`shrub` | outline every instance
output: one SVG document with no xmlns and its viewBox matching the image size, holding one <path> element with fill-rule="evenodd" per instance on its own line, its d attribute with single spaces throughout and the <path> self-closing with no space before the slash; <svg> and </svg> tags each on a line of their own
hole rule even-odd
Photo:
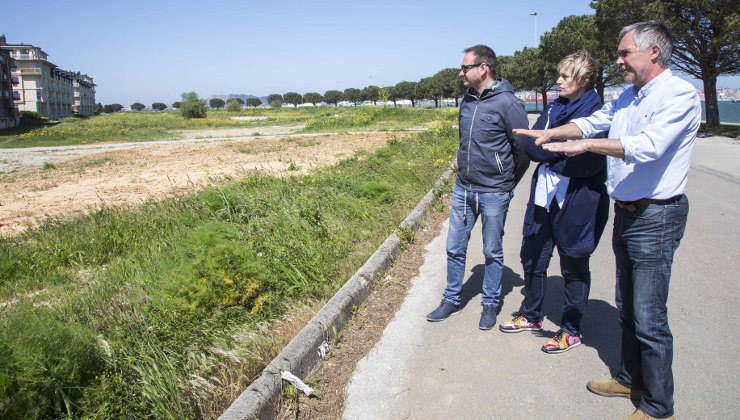
<svg viewBox="0 0 740 420">
<path fill-rule="evenodd" d="M 228 112 L 237 112 L 241 111 L 242 107 L 242 106 L 239 102 L 235 101 L 230 101 L 226 106 L 227 113 Z"/>
<path fill-rule="evenodd" d="M 188 119 L 201 118 L 205 118 L 206 116 L 205 102 L 200 100 L 182 103 L 180 108 L 180 112 L 183 117 Z"/>
<path fill-rule="evenodd" d="M 37 112 L 29 111 L 21 111 L 20 114 L 22 120 L 27 121 L 48 121 L 48 118 Z"/>
</svg>

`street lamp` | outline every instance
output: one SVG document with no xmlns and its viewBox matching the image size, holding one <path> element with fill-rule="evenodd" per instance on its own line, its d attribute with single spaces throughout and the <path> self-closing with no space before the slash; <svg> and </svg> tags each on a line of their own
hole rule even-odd
<svg viewBox="0 0 740 420">
<path fill-rule="evenodd" d="M 537 40 L 537 12 L 531 12 L 530 15 L 533 16 L 534 16 L 534 47 L 537 47 L 538 43 Z"/>
</svg>

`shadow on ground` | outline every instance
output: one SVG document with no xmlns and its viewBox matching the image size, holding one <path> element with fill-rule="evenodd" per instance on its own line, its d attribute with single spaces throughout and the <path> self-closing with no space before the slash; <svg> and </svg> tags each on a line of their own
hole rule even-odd
<svg viewBox="0 0 740 420">
<path fill-rule="evenodd" d="M 464 307 L 477 296 L 482 294 L 482 286 L 485 268 L 484 264 L 479 264 L 472 268 L 472 274 L 463 285 L 461 292 L 461 306 Z M 510 294 L 514 287 L 523 286 L 523 279 L 508 267 L 504 266 L 502 274 L 501 285 L 501 291 L 499 307 L 499 311 L 503 306 L 506 296 Z"/>
<path fill-rule="evenodd" d="M 581 322 L 582 344 L 596 349 L 600 358 L 610 370 L 613 377 L 619 368 L 620 359 L 621 329 L 619 325 L 618 310 L 611 304 L 602 300 L 594 299 L 589 299 L 585 314 Z M 556 325 L 560 325 L 562 314 L 562 307 L 564 300 L 564 279 L 560 276 L 549 276 L 546 282 L 546 292 L 542 310 L 544 318 L 549 320 Z M 537 335 L 548 338 L 553 337 L 557 331 L 544 330 Z"/>
</svg>

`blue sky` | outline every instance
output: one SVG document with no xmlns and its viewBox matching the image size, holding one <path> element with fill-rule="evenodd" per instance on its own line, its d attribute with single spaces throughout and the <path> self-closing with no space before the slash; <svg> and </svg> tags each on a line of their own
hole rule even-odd
<svg viewBox="0 0 740 420">
<path fill-rule="evenodd" d="M 538 37 L 553 28 L 561 18 L 573 14 L 592 14 L 588 0 L 481 1 L 469 0 L 464 2 L 433 0 L 417 1 L 261 1 L 214 0 L 208 1 L 169 0 L 87 1 L 67 2 L 37 0 L 8 2 L 0 14 L 0 32 L 5 34 L 9 43 L 24 43 L 42 47 L 51 62 L 66 70 L 83 72 L 93 77 L 97 86 L 96 102 L 128 105 L 132 103 L 175 102 L 184 91 L 195 91 L 202 97 L 218 94 L 238 93 L 262 95 L 292 91 L 323 93 L 327 90 L 393 85 L 403 80 L 417 81 L 447 67 L 459 67 L 463 48 L 480 43 L 490 45 L 498 55 L 509 55 L 525 46 L 533 46 L 535 37 L 535 19 L 529 12 L 538 12 L 536 20 Z M 740 77 L 720 79 L 718 86 L 740 88 Z"/>
</svg>

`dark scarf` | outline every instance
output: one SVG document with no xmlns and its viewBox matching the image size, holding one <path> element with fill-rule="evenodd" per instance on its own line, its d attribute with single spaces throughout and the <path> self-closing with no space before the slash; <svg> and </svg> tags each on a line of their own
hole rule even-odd
<svg viewBox="0 0 740 420">
<path fill-rule="evenodd" d="M 595 106 L 600 103 L 599 97 L 595 89 L 589 89 L 579 98 L 572 102 L 565 98 L 559 97 L 554 101 L 549 114 L 550 128 L 561 126 L 573 119 L 587 116 L 591 114 Z"/>
</svg>

